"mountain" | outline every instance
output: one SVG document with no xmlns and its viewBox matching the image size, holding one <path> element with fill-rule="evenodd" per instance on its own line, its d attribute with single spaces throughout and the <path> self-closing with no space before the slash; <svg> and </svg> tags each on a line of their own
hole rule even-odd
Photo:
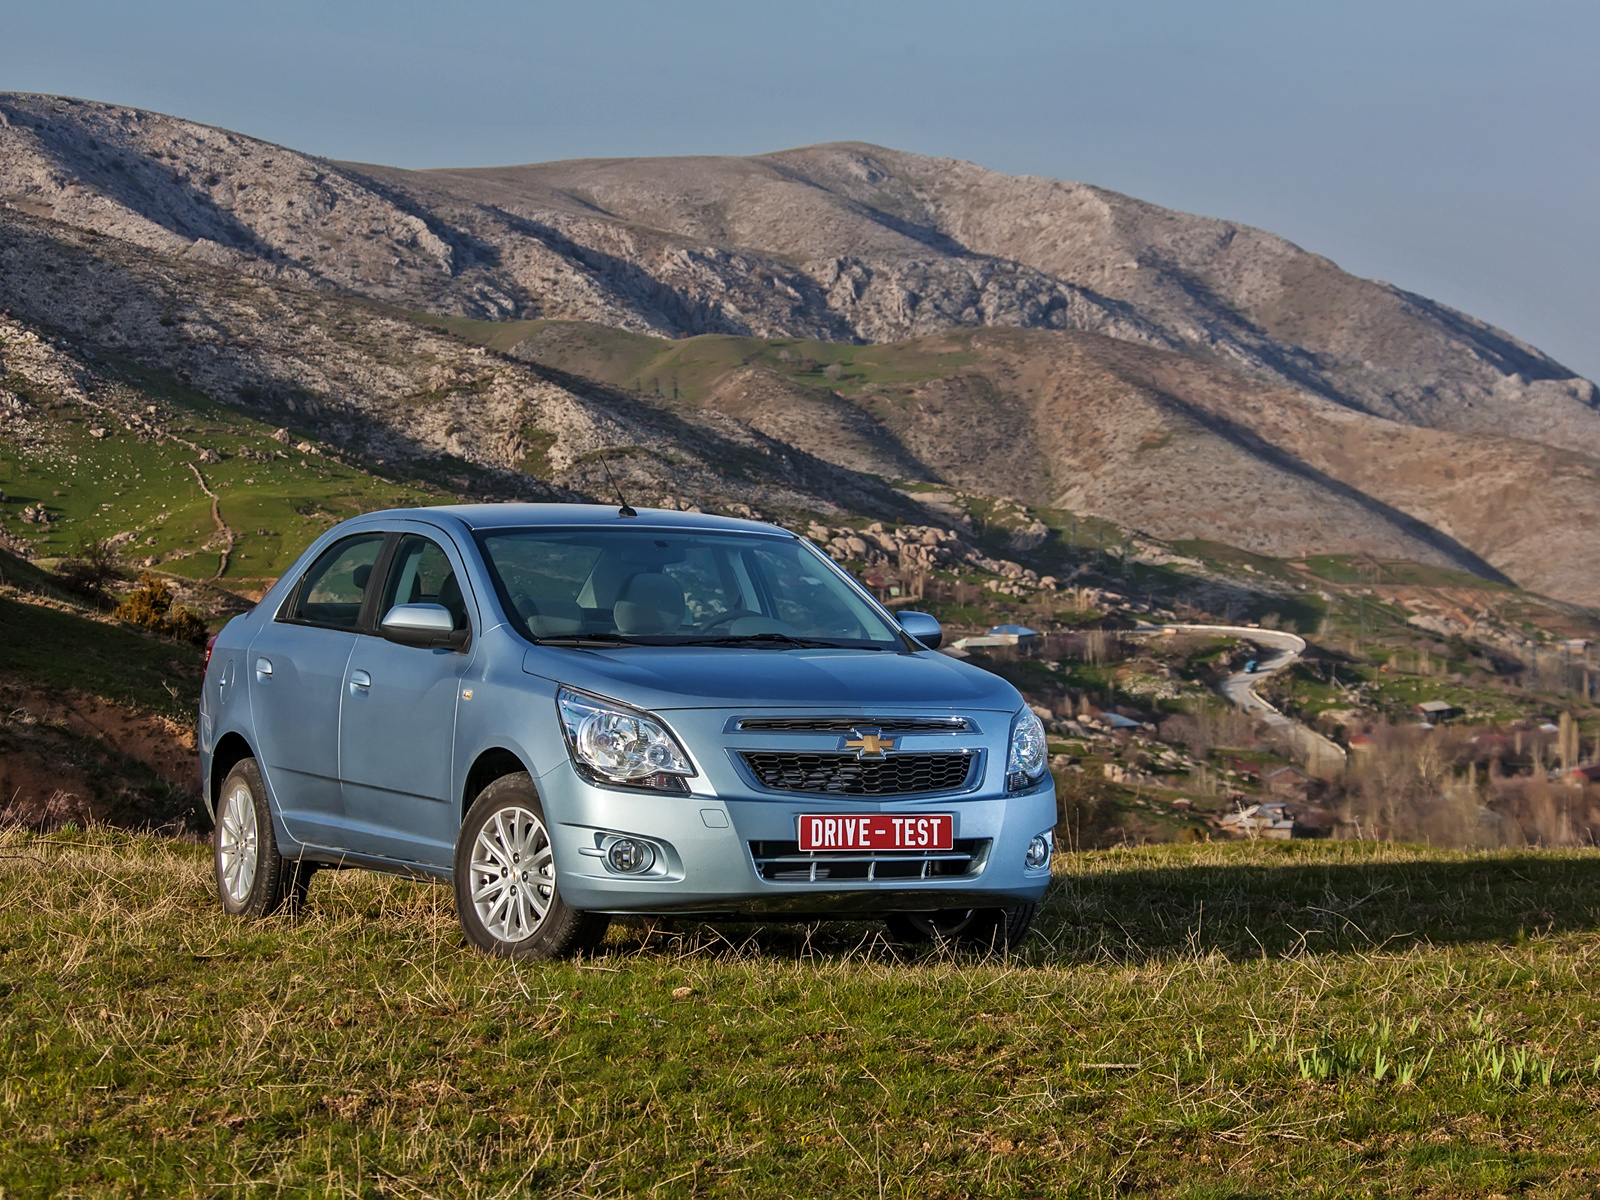
<svg viewBox="0 0 1600 1200">
<path fill-rule="evenodd" d="M 603 487 L 596 450 L 642 446 L 622 462 L 652 492 L 811 511 L 915 516 L 908 500 L 879 479 L 923 480 L 1114 520 L 1162 537 L 1209 537 L 1269 553 L 1373 553 L 1462 568 L 1585 604 L 1600 603 L 1600 571 L 1582 552 L 1600 526 L 1600 403 L 1593 385 L 1515 337 L 1428 299 L 1349 274 L 1280 238 L 1235 223 L 1174 212 L 1087 185 L 997 174 L 973 165 L 848 142 L 745 158 L 591 160 L 499 168 L 417 171 L 327 161 L 174 117 L 64 98 L 0 93 L 0 302 L 21 320 L 102 344 L 227 401 L 288 421 L 367 458 L 474 463 L 512 491 Z M 733 343 L 743 349 L 673 401 L 653 382 Z"/>
<path fill-rule="evenodd" d="M 1550 595 L 1591 596 L 1597 573 L 1573 548 L 1600 523 L 1600 460 L 1552 446 L 1406 425 L 1348 409 L 1314 394 L 1244 378 L 1213 363 L 1119 342 L 1103 335 L 1023 330 L 958 330 L 893 344 L 864 347 L 714 338 L 665 341 L 598 327 L 552 322 L 536 328 L 512 353 L 562 370 L 625 387 L 635 380 L 680 391 L 682 410 L 718 410 L 769 436 L 859 471 L 1005 494 L 1031 505 L 1100 515 L 1165 539 L 1209 538 L 1288 558 L 1313 553 L 1364 553 L 1456 568 L 1494 579 L 1529 581 Z"/>
</svg>

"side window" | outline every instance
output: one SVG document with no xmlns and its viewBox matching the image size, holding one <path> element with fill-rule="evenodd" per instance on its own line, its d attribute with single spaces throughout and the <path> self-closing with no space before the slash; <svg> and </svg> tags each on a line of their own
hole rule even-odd
<svg viewBox="0 0 1600 1200">
<path fill-rule="evenodd" d="M 440 546 L 428 538 L 408 533 L 399 542 L 389 570 L 378 619 L 396 605 L 422 603 L 442 605 L 450 611 L 455 630 L 468 628 L 466 606 L 462 590 L 450 561 Z"/>
<path fill-rule="evenodd" d="M 354 536 L 337 542 L 320 556 L 306 573 L 291 618 L 297 621 L 336 628 L 355 629 L 358 623 L 365 594 L 384 540 L 382 532 Z"/>
</svg>

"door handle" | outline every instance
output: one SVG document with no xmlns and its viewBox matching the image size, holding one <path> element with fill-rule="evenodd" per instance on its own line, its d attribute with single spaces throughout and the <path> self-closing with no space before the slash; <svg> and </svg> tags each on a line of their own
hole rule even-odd
<svg viewBox="0 0 1600 1200">
<path fill-rule="evenodd" d="M 262 657 L 258 657 L 255 664 L 255 669 L 258 680 L 262 682 L 270 681 L 273 671 L 272 664 L 269 659 Z"/>
<path fill-rule="evenodd" d="M 353 692 L 358 690 L 365 691 L 371 687 L 371 676 L 367 671 L 358 669 L 352 672 L 350 679 L 350 686 Z"/>
</svg>

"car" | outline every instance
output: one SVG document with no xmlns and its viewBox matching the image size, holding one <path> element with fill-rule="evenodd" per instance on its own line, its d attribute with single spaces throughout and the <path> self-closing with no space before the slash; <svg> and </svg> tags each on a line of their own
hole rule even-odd
<svg viewBox="0 0 1600 1200">
<path fill-rule="evenodd" d="M 931 615 L 890 611 L 812 543 L 774 525 L 697 513 L 589 505 L 504 503 L 379 511 L 345 521 L 322 534 L 250 612 L 232 619 L 208 646 L 199 724 L 203 797 L 214 820 L 215 883 L 224 910 L 252 918 L 299 907 L 316 870 L 356 867 L 451 883 L 465 937 L 487 953 L 522 959 L 572 955 L 596 947 L 614 915 L 746 920 L 881 919 L 899 942 L 1013 946 L 1027 934 L 1049 881 L 1057 812 L 1042 723 L 1009 682 L 937 651 L 942 633 Z"/>
</svg>

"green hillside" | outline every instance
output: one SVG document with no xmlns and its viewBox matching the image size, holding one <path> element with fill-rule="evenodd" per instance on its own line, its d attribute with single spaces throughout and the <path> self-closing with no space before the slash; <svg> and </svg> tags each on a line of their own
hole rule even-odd
<svg viewBox="0 0 1600 1200">
<path fill-rule="evenodd" d="M 114 384 L 108 404 L 88 404 L 48 393 L 15 375 L 4 384 L 34 406 L 27 440 L 0 439 L 0 516 L 7 530 L 31 544 L 33 554 L 48 559 L 70 554 L 83 539 L 114 539 L 125 562 L 157 565 L 161 571 L 196 581 L 219 577 L 224 584 L 249 587 L 277 576 L 312 539 L 338 520 L 380 507 L 446 502 L 451 496 L 425 483 L 389 479 L 339 458 L 300 429 L 289 428 L 286 443 L 274 439 L 274 427 L 129 363 L 107 363 Z M 49 524 L 27 523 L 24 511 L 42 505 Z M 229 532 L 233 549 L 221 564 Z"/>
</svg>

